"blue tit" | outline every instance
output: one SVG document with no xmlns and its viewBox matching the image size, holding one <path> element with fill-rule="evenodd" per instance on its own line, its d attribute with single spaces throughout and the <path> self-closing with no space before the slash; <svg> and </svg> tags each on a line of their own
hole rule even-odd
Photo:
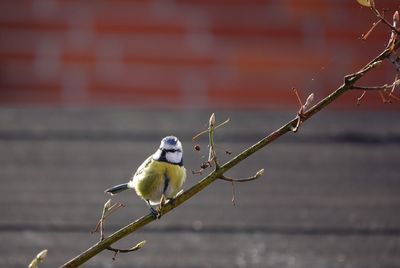
<svg viewBox="0 0 400 268">
<path fill-rule="evenodd" d="M 175 136 L 167 136 L 161 140 L 160 146 L 155 153 L 146 159 L 139 167 L 129 182 L 117 185 L 104 191 L 112 195 L 113 195 L 128 189 L 135 189 L 137 195 L 146 201 L 152 214 L 158 218 L 161 216 L 158 211 L 153 208 L 153 205 L 164 205 L 165 199 L 172 199 L 181 191 L 186 178 L 186 170 L 183 164 L 183 151 L 181 142 Z"/>
</svg>

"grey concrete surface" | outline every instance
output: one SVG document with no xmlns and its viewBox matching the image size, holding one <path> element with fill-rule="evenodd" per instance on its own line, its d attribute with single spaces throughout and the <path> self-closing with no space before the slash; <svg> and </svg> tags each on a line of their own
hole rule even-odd
<svg viewBox="0 0 400 268">
<path fill-rule="evenodd" d="M 255 181 L 236 185 L 236 206 L 231 206 L 232 191 L 230 183 L 218 181 L 171 213 L 117 244 L 128 247 L 144 239 L 148 242 L 143 249 L 135 253 L 119 255 L 116 261 L 112 261 L 112 252 L 103 252 L 82 267 L 372 267 L 400 267 L 400 120 L 398 112 L 367 112 L 362 110 L 347 112 L 322 112 L 304 124 L 297 134 L 292 133 L 278 140 L 229 172 L 231 176 L 247 176 L 265 167 L 265 176 Z M 189 171 L 198 169 L 206 152 L 206 138 L 200 138 L 201 152 L 194 151 L 191 137 L 206 126 L 210 111 L 153 111 L 125 109 L 0 108 L 0 267 L 25 267 L 36 253 L 45 248 L 49 248 L 49 255 L 42 267 L 57 267 L 96 242 L 99 237 L 90 234 L 100 215 L 103 204 L 109 197 L 102 192 L 108 187 L 126 180 L 142 161 L 158 147 L 160 138 L 173 133 L 182 139 L 185 152 L 185 165 Z M 217 111 L 217 119 L 231 118 L 231 123 L 216 133 L 217 144 L 236 154 L 290 119 L 293 115 L 287 112 L 235 111 Z M 125 192 L 112 199 L 124 203 L 126 207 L 116 212 L 106 224 L 107 233 L 114 231 L 148 212 L 145 204 L 132 192 Z M 185 188 L 195 184 L 202 176 L 189 174 Z M 221 149 L 219 153 L 223 162 L 229 158 Z"/>
</svg>

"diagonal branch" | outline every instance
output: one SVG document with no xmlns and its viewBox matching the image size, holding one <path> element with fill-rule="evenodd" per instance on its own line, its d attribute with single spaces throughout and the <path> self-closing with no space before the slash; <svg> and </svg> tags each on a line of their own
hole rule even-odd
<svg viewBox="0 0 400 268">
<path fill-rule="evenodd" d="M 297 125 L 298 118 L 297 116 L 281 127 L 268 135 L 227 162 L 216 169 L 196 184 L 178 196 L 171 202 L 166 203 L 161 209 L 161 214 L 166 214 L 188 200 L 208 186 L 216 180 L 222 177 L 224 173 L 258 151 L 288 132 L 292 132 L 293 128 Z M 344 79 L 344 83 L 329 95 L 302 114 L 302 121 L 304 122 L 323 109 L 342 95 L 353 88 L 356 82 L 368 72 L 374 68 L 382 61 L 390 56 L 392 52 L 398 48 L 400 42 L 398 39 L 394 45 L 394 49 L 387 48 L 358 72 L 348 75 Z M 155 220 L 154 215 L 150 213 L 134 221 L 95 244 L 85 251 L 61 266 L 62 268 L 71 267 L 78 267 L 102 251 L 109 248 L 112 244 Z"/>
</svg>

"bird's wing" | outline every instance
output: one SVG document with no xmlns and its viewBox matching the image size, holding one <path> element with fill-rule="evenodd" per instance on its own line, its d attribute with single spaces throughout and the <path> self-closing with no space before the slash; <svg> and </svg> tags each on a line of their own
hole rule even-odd
<svg viewBox="0 0 400 268">
<path fill-rule="evenodd" d="M 152 156 L 149 156 L 138 168 L 134 175 L 133 174 L 133 179 L 136 176 L 141 174 L 144 170 L 144 169 L 148 167 L 153 160 Z"/>
</svg>

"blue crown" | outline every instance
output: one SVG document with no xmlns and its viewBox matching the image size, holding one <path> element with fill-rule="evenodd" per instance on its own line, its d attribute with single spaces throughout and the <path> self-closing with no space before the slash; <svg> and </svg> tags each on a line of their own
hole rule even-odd
<svg viewBox="0 0 400 268">
<path fill-rule="evenodd" d="M 176 137 L 172 136 L 168 136 L 163 139 L 164 143 L 170 145 L 175 146 L 177 144 L 178 140 Z"/>
</svg>

